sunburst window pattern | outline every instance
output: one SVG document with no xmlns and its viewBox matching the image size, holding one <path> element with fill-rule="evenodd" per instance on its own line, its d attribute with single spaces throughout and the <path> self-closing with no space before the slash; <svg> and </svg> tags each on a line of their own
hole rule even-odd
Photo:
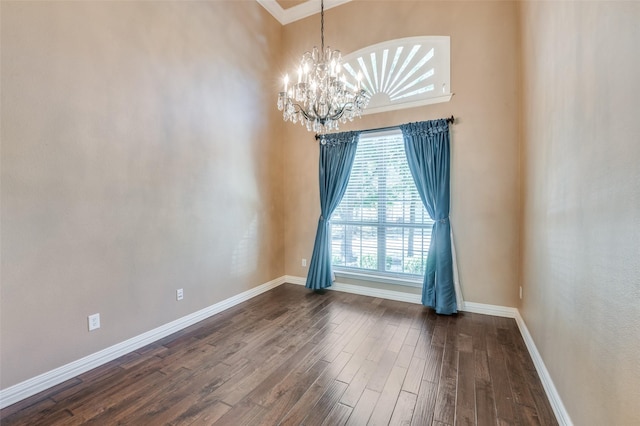
<svg viewBox="0 0 640 426">
<path fill-rule="evenodd" d="M 449 37 L 443 36 L 426 36 L 393 40 L 364 48 L 345 57 L 343 67 L 355 82 L 359 74 L 362 78 L 361 82 L 371 100 L 365 114 L 448 101 L 451 97 Z"/>
</svg>

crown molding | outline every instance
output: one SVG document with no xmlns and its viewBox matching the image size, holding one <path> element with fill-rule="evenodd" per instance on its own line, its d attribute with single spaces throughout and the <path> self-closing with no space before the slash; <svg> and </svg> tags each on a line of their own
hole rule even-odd
<svg viewBox="0 0 640 426">
<path fill-rule="evenodd" d="M 287 9 L 283 9 L 276 0 L 255 0 L 263 7 L 277 20 L 283 25 L 285 25 L 307 17 L 317 13 L 320 11 L 320 0 L 309 0 L 304 3 L 298 5 Z M 324 7 L 325 10 L 350 2 L 352 0 L 326 0 Z"/>
</svg>

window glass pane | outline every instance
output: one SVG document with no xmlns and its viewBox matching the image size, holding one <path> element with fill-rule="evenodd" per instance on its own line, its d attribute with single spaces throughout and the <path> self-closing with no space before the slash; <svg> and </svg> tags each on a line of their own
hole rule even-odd
<svg viewBox="0 0 640 426">
<path fill-rule="evenodd" d="M 403 250 L 404 228 L 392 228 L 390 227 L 386 229 L 386 250 L 385 271 L 390 272 L 399 273 L 403 273 L 403 256 L 404 252 Z"/>
<path fill-rule="evenodd" d="M 430 232 L 423 228 L 405 228 L 405 243 L 403 247 L 403 251 L 404 255 L 403 260 L 403 272 L 407 274 L 424 275 L 424 266 L 426 261 L 427 251 L 423 249 L 423 245 L 425 233 Z"/>
<path fill-rule="evenodd" d="M 345 253 L 344 248 L 345 234 L 344 230 L 345 226 L 343 225 L 331 224 L 331 240 L 332 262 L 333 266 L 345 266 Z"/>
<path fill-rule="evenodd" d="M 361 234 L 362 228 L 361 226 L 345 226 L 345 238 L 342 246 L 344 255 L 345 256 L 346 266 L 353 267 L 359 267 Z"/>
<path fill-rule="evenodd" d="M 376 227 L 368 226 L 359 227 L 362 232 L 352 240 L 354 247 L 356 247 L 360 250 L 358 262 L 354 262 L 359 268 L 373 270 L 378 270 L 377 247 L 378 230 Z"/>
</svg>

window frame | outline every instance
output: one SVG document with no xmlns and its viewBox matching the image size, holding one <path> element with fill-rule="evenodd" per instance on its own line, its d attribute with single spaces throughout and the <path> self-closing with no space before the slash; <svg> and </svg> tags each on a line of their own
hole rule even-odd
<svg viewBox="0 0 640 426">
<path fill-rule="evenodd" d="M 386 238 L 384 245 L 384 250 L 381 254 L 378 244 L 376 250 L 378 269 L 370 269 L 333 264 L 333 226 L 342 226 L 346 230 L 347 226 L 376 228 L 376 236 L 381 228 L 385 230 L 392 228 L 411 228 L 423 231 L 428 230 L 430 235 L 434 222 L 423 207 L 422 200 L 418 196 L 418 202 L 427 223 L 397 223 L 385 221 L 348 220 L 334 219 L 334 215 L 338 212 L 343 199 L 329 221 L 330 228 L 329 233 L 331 241 L 330 246 L 333 272 L 337 276 L 351 279 L 409 286 L 414 287 L 422 287 L 425 274 L 414 274 L 399 272 L 386 271 L 385 266 L 387 253 Z M 387 138 L 391 136 L 403 137 L 399 126 L 383 130 L 363 132 L 359 138 L 378 139 Z M 420 250 L 424 259 L 423 270 L 425 266 L 431 239 L 429 234 L 429 244 L 426 248 L 423 244 Z M 424 233 L 421 241 L 424 245 Z M 401 249 L 404 253 L 404 243 Z M 385 260 L 380 261 L 381 255 Z M 378 205 L 376 211 L 380 212 Z"/>
</svg>

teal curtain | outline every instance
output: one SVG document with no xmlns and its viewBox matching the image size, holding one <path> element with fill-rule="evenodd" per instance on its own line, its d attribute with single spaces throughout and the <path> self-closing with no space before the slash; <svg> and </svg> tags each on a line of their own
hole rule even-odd
<svg viewBox="0 0 640 426">
<path fill-rule="evenodd" d="M 331 262 L 329 219 L 343 197 L 347 187 L 356 151 L 359 132 L 345 132 L 341 133 L 322 135 L 320 139 L 319 176 L 320 201 L 321 213 L 318 223 L 317 231 L 306 283 L 307 288 L 318 290 L 326 288 L 332 285 L 333 278 Z"/>
<path fill-rule="evenodd" d="M 450 148 L 449 125 L 446 119 L 435 120 L 401 125 L 406 154 L 410 170 L 425 208 L 434 222 L 427 259 L 422 294 L 422 304 L 435 309 L 437 314 L 452 314 L 457 312 L 457 308 L 454 279 L 449 217 L 450 199 Z"/>
</svg>

